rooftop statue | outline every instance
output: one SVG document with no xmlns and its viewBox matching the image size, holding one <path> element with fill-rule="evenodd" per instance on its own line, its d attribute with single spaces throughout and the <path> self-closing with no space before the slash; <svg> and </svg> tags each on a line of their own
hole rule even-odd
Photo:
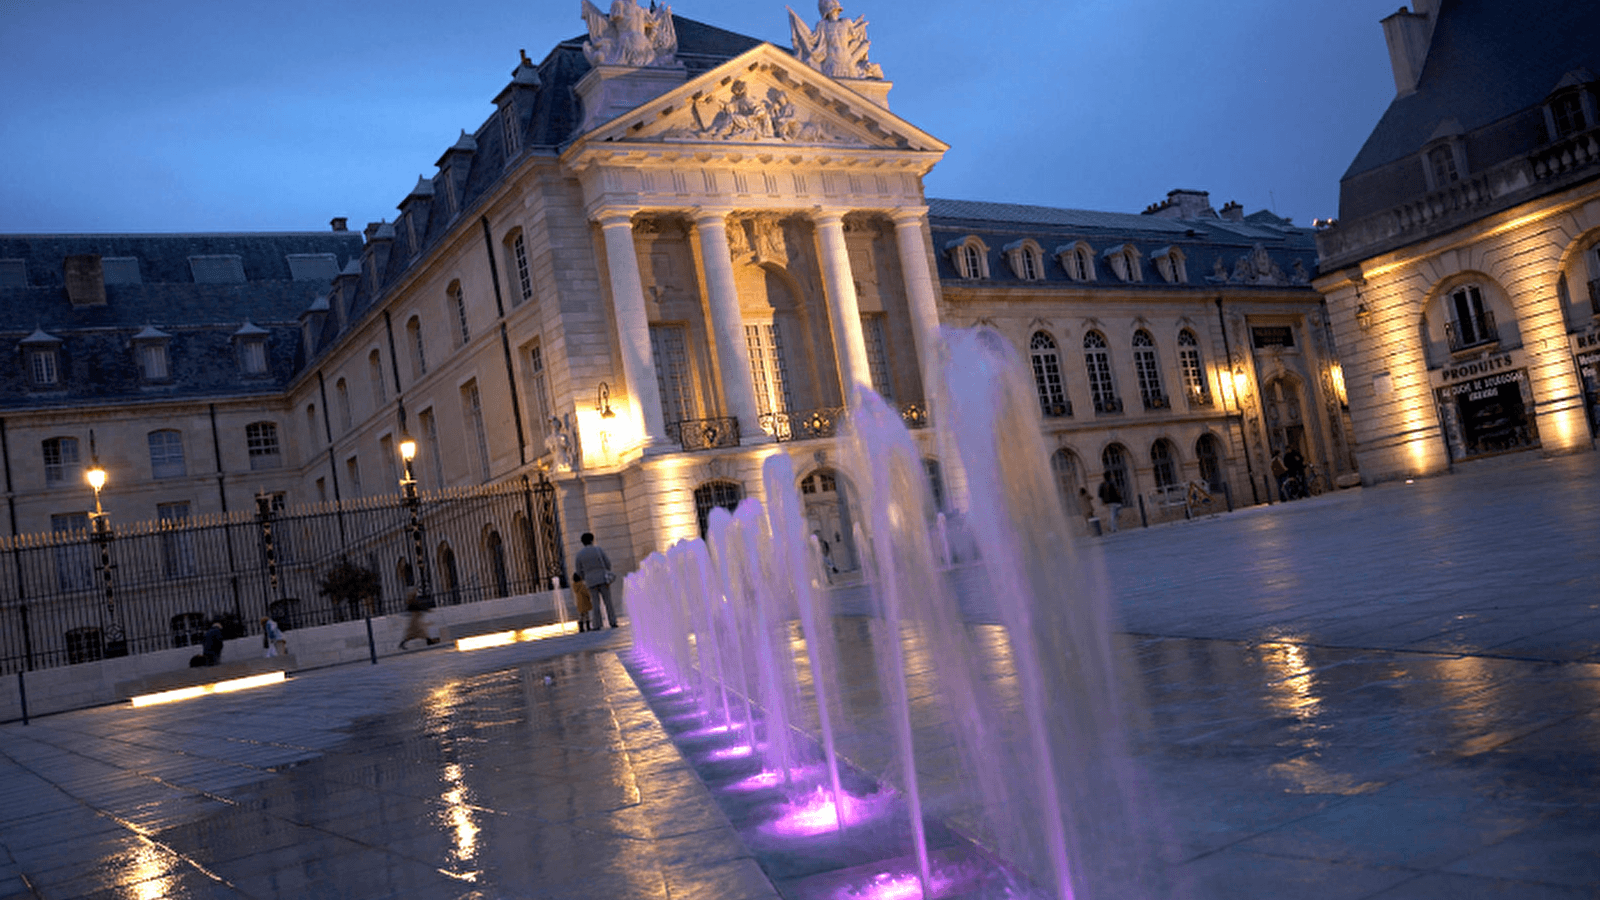
<svg viewBox="0 0 1600 900">
<path fill-rule="evenodd" d="M 882 67 L 867 61 L 870 42 L 866 36 L 867 22 L 863 16 L 853 19 L 841 18 L 842 8 L 839 0 L 819 0 L 818 7 L 821 18 L 813 31 L 790 7 L 789 12 L 794 54 L 802 61 L 830 77 L 856 79 L 883 79 Z"/>
<path fill-rule="evenodd" d="M 675 62 L 677 43 L 670 7 L 665 5 L 644 10 L 633 0 L 613 0 L 608 15 L 588 0 L 582 0 L 581 14 L 588 27 L 590 39 L 583 46 L 584 54 L 592 66 L 611 65 L 638 67 L 667 66 Z"/>
</svg>

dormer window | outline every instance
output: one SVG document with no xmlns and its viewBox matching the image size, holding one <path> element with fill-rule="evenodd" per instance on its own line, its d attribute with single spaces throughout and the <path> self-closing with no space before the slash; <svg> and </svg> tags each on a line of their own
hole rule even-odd
<svg viewBox="0 0 1600 900">
<path fill-rule="evenodd" d="M 1126 282 L 1137 282 L 1142 281 L 1142 270 L 1139 251 L 1130 245 L 1126 244 L 1105 251 L 1104 256 L 1119 280 Z"/>
<path fill-rule="evenodd" d="M 1152 257 L 1158 271 L 1164 281 L 1168 283 L 1187 283 L 1186 258 L 1180 248 L 1172 247 L 1164 247 L 1154 253 Z"/>
<path fill-rule="evenodd" d="M 1008 263 L 1016 277 L 1025 281 L 1035 281 L 1043 278 L 1042 251 L 1036 242 L 1029 238 L 1006 245 L 1004 250 Z"/>
<path fill-rule="evenodd" d="M 142 378 L 146 383 L 158 383 L 170 381 L 171 377 L 170 372 L 168 349 L 171 336 L 152 326 L 148 326 L 133 337 L 132 343 L 136 361 Z"/>
<path fill-rule="evenodd" d="M 247 376 L 262 376 L 268 374 L 268 362 L 266 340 L 269 332 L 247 321 L 243 326 L 233 334 L 241 373 Z"/>
<path fill-rule="evenodd" d="M 988 247 L 974 235 L 963 239 L 946 245 L 946 251 L 950 256 L 959 277 L 971 280 L 989 278 L 987 262 Z"/>
<path fill-rule="evenodd" d="M 20 345 L 30 384 L 34 387 L 47 389 L 56 387 L 60 381 L 59 350 L 61 343 L 59 338 L 44 332 L 40 329 L 37 330 L 21 341 Z"/>
<path fill-rule="evenodd" d="M 1585 130 L 1587 123 L 1581 95 L 1578 91 L 1568 91 L 1553 97 L 1549 104 L 1552 125 L 1555 139 L 1560 139 Z"/>
<path fill-rule="evenodd" d="M 241 256 L 234 254 L 226 255 L 198 255 L 188 257 L 194 282 L 198 284 L 217 284 L 244 283 L 246 279 Z"/>
<path fill-rule="evenodd" d="M 513 157 L 520 152 L 520 133 L 515 105 L 508 101 L 500 108 L 500 118 L 505 140 L 507 158 Z"/>
<path fill-rule="evenodd" d="M 1085 242 L 1079 241 L 1072 244 L 1058 247 L 1054 253 L 1070 279 L 1076 281 L 1094 281 L 1096 278 L 1093 249 Z"/>
<path fill-rule="evenodd" d="M 1453 149 L 1449 144 L 1434 147 L 1428 151 L 1427 157 L 1429 172 L 1431 176 L 1433 189 L 1440 189 L 1459 180 L 1459 172 L 1455 161 Z"/>
</svg>

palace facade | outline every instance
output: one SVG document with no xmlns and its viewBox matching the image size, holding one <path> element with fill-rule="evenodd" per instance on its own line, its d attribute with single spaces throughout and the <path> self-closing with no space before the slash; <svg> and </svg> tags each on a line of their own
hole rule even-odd
<svg viewBox="0 0 1600 900">
<path fill-rule="evenodd" d="M 171 521 L 271 505 L 350 504 L 400 491 L 402 442 L 416 441 L 415 480 L 429 493 L 529 479 L 552 482 L 568 552 L 590 530 L 621 567 L 702 531 L 709 509 L 761 494 L 761 463 L 775 452 L 791 455 L 808 518 L 844 568 L 853 564 L 851 473 L 836 469 L 835 433 L 851 389 L 867 385 L 897 404 L 924 451 L 938 504 L 958 512 L 964 485 L 944 483 L 924 384 L 939 326 L 990 327 L 1015 345 L 1032 371 L 1064 498 L 1109 474 L 1129 498 L 1122 522 L 1183 516 L 1191 482 L 1221 506 L 1267 501 L 1271 452 L 1293 446 L 1332 480 L 1355 477 L 1339 372 L 1314 274 L 1314 235 L 1270 214 L 1212 208 L 1206 193 L 1178 190 L 1140 215 L 926 199 L 922 182 L 947 146 L 889 110 L 889 87 L 859 40 L 849 66 L 624 2 L 536 63 L 524 56 L 495 98 L 495 114 L 453 143 L 400 203 L 395 220 L 313 234 L 0 237 L 0 336 L 15 352 L 0 395 L 11 534 L 82 529 L 94 498 L 79 474 L 94 454 L 110 474 L 104 498 L 116 521 Z M 486 547 L 426 548 L 453 567 L 489 566 Z M 865 26 L 836 16 L 801 34 Z M 379 560 L 387 574 L 410 563 Z"/>
<path fill-rule="evenodd" d="M 1398 91 L 1341 181 L 1340 220 L 1319 230 L 1320 290 L 1326 295 L 1345 370 L 1361 473 L 1370 481 L 1441 472 L 1458 465 L 1516 452 L 1564 453 L 1592 449 L 1600 426 L 1600 93 L 1599 6 L 1549 1 L 1529 4 L 1423 0 L 1382 20 Z"/>
</svg>

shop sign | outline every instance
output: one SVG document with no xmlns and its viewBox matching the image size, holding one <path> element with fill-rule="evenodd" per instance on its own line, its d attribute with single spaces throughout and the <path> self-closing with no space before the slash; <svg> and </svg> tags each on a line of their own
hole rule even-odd
<svg viewBox="0 0 1600 900">
<path fill-rule="evenodd" d="M 1464 379 L 1502 370 L 1513 368 L 1514 362 L 1512 354 L 1507 352 L 1471 362 L 1444 368 L 1440 376 L 1443 383 L 1448 384 Z"/>
<path fill-rule="evenodd" d="M 1571 336 L 1572 345 L 1574 354 L 1589 350 L 1600 350 L 1600 330 L 1592 329 L 1589 331 Z"/>
</svg>

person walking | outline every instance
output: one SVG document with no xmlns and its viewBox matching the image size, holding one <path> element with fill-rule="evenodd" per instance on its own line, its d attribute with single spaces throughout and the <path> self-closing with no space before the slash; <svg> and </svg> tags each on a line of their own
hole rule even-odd
<svg viewBox="0 0 1600 900">
<path fill-rule="evenodd" d="M 408 642 L 415 639 L 421 639 L 429 646 L 436 644 L 441 640 L 429 634 L 426 616 L 427 608 L 420 598 L 417 589 L 409 589 L 406 595 L 406 608 L 410 614 L 405 633 L 399 644 L 399 649 L 404 650 Z"/>
<path fill-rule="evenodd" d="M 590 590 L 584 580 L 582 571 L 578 570 L 573 573 L 571 581 L 576 604 L 577 612 L 578 632 L 594 630 L 591 623 L 592 597 Z"/>
<path fill-rule="evenodd" d="M 1082 516 L 1090 533 L 1094 533 L 1095 511 L 1093 499 L 1085 487 L 1079 486 L 1077 494 L 1077 502 Z"/>
<path fill-rule="evenodd" d="M 1107 509 L 1106 519 L 1109 532 L 1114 533 L 1118 530 L 1118 518 L 1123 499 L 1121 492 L 1113 481 L 1108 471 L 1104 476 L 1101 484 L 1098 489 L 1098 496 Z"/>
<path fill-rule="evenodd" d="M 287 642 L 278 624 L 269 616 L 263 616 L 260 620 L 263 630 L 263 639 L 265 647 L 265 657 L 283 656 L 287 655 Z"/>
<path fill-rule="evenodd" d="M 610 628 L 619 627 L 611 593 L 611 585 L 616 578 L 608 556 L 602 548 L 595 544 L 595 536 L 586 531 L 580 538 L 582 546 L 575 559 L 576 568 L 593 597 L 598 598 L 593 603 L 593 620 L 591 628 L 596 629 L 602 627 L 601 604 L 603 601 L 605 617 L 609 619 Z"/>
</svg>

